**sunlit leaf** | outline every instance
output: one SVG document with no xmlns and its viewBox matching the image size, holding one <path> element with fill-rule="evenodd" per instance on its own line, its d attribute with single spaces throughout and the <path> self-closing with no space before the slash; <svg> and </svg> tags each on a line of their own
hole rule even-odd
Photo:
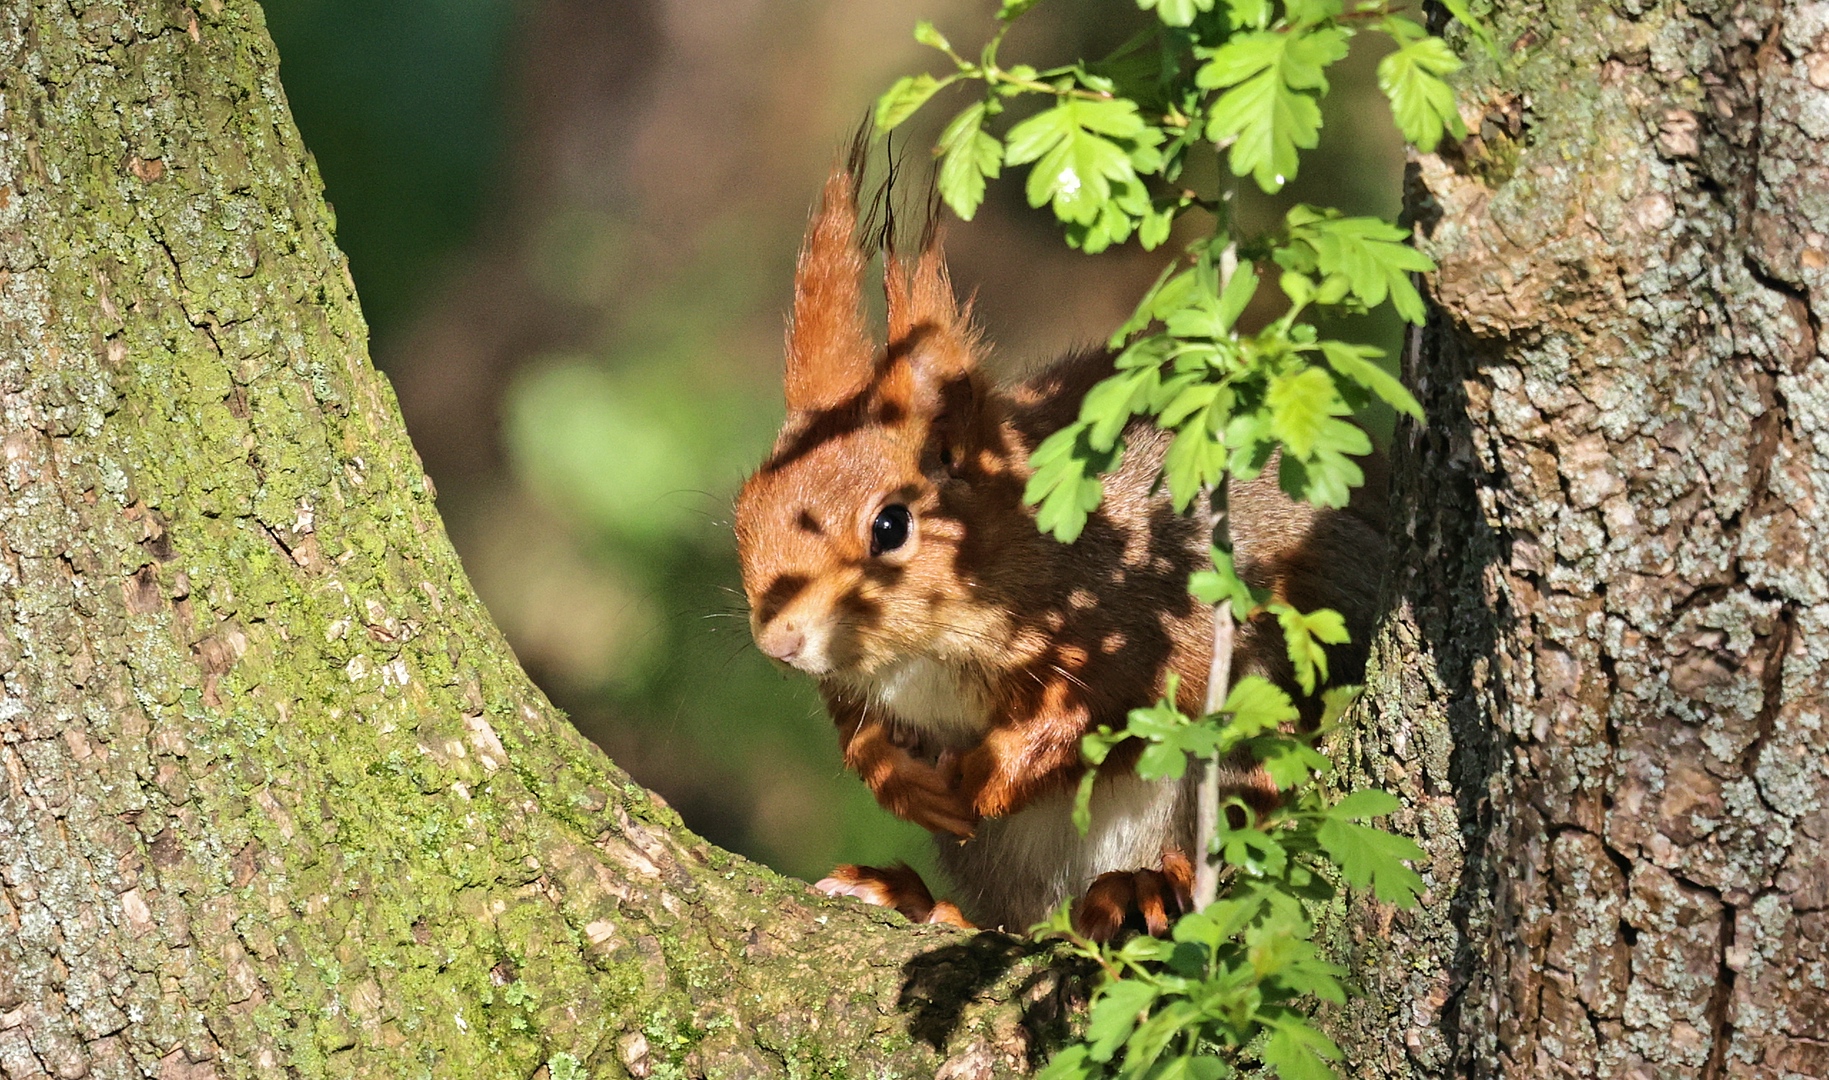
<svg viewBox="0 0 1829 1080">
<path fill-rule="evenodd" d="M 1425 316 L 1422 300 L 1410 280 L 1409 273 L 1434 271 L 1434 261 L 1408 244 L 1409 234 L 1387 222 L 1371 217 L 1347 217 L 1306 206 L 1296 206 L 1286 215 L 1292 243 L 1276 253 L 1277 261 L 1288 269 L 1303 269 L 1305 264 L 1327 279 L 1341 278 L 1355 297 L 1368 308 L 1378 306 L 1388 295 L 1400 316 L 1419 325 Z"/>
<path fill-rule="evenodd" d="M 1276 609 L 1280 625 L 1284 633 L 1288 657 L 1294 667 L 1298 683 L 1306 694 L 1314 694 L 1317 682 L 1326 681 L 1328 668 L 1327 655 L 1324 646 L 1343 644 L 1349 640 L 1343 617 L 1337 612 L 1327 608 L 1305 613 L 1286 605 L 1278 605 Z"/>
<path fill-rule="evenodd" d="M 1404 860 L 1422 859 L 1426 854 L 1412 841 L 1372 827 L 1356 824 L 1339 817 L 1329 817 L 1316 831 L 1316 838 L 1353 888 L 1363 888 L 1370 884 L 1379 900 L 1405 907 L 1413 906 L 1423 886 L 1420 876 L 1404 864 Z"/>
<path fill-rule="evenodd" d="M 1274 192 L 1297 173 L 1298 151 L 1317 146 L 1321 117 L 1316 98 L 1327 92 L 1326 67 L 1346 55 L 1346 31 L 1326 25 L 1280 33 L 1262 31 L 1238 34 L 1214 51 L 1197 73 L 1198 86 L 1225 90 L 1212 105 L 1206 137 L 1219 144 L 1230 141 L 1229 164 L 1234 175 L 1252 175 L 1263 191 Z"/>
<path fill-rule="evenodd" d="M 1154 9 L 1164 24 L 1172 26 L 1183 27 L 1190 25 L 1198 13 L 1213 10 L 1215 0 L 1138 0 L 1139 7 L 1144 10 Z"/>
<path fill-rule="evenodd" d="M 1442 39 L 1424 34 L 1404 44 L 1381 59 L 1377 69 L 1378 83 L 1390 102 L 1398 127 L 1408 141 L 1425 152 L 1434 152 L 1444 132 L 1463 139 L 1467 133 L 1458 111 L 1453 90 L 1442 78 L 1461 68 L 1461 63 Z"/>
<path fill-rule="evenodd" d="M 1299 713 L 1292 700 L 1284 690 L 1260 675 L 1247 675 L 1236 679 L 1221 709 L 1229 716 L 1228 733 L 1232 738 L 1247 739 L 1298 719 Z"/>
<path fill-rule="evenodd" d="M 874 117 L 875 127 L 878 133 L 885 133 L 895 128 L 921 107 L 937 90 L 953 81 L 953 76 L 940 80 L 926 73 L 900 78 L 877 101 Z"/>
<path fill-rule="evenodd" d="M 983 201 L 987 178 L 997 178 L 1000 174 L 1004 150 L 1001 142 L 982 129 L 986 109 L 983 102 L 977 102 L 963 110 L 943 130 L 936 148 L 942 159 L 936 181 L 943 199 L 962 220 L 970 221 Z"/>
<path fill-rule="evenodd" d="M 1103 495 L 1103 485 L 1098 475 L 1116 469 L 1122 459 L 1123 447 L 1121 441 L 1103 452 L 1090 445 L 1087 423 L 1075 423 L 1044 440 L 1031 455 L 1030 464 L 1034 470 L 1025 488 L 1024 502 L 1038 507 L 1037 525 L 1043 532 L 1054 536 L 1063 543 L 1075 542 Z"/>
<path fill-rule="evenodd" d="M 1323 356 L 1334 371 L 1373 394 L 1396 410 L 1419 420 L 1423 418 L 1421 406 L 1397 378 L 1375 361 L 1383 352 L 1376 347 L 1329 340 L 1320 343 Z"/>
</svg>

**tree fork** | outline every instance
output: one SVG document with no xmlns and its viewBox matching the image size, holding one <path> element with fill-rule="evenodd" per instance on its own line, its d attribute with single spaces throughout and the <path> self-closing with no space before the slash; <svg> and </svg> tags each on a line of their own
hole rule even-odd
<svg viewBox="0 0 1829 1080">
<path fill-rule="evenodd" d="M 1416 341 L 1406 375 L 1428 411 L 1428 424 L 1399 431 L 1393 610 L 1376 645 L 1357 746 L 1358 779 L 1405 794 L 1409 809 L 1395 824 L 1430 848 L 1430 893 L 1419 913 L 1356 907 L 1339 935 L 1367 992 L 1339 1017 L 1355 1076 L 1829 1076 L 1829 726 L 1829 365 L 1822 330 L 1829 290 L 1829 4 L 1496 2 L 1491 15 L 1502 55 L 1495 62 L 1468 48 L 1462 99 L 1472 138 L 1413 167 L 1408 202 L 1424 248 L 1438 261 L 1432 321 Z"/>
<path fill-rule="evenodd" d="M 1060 1021 L 1058 981 L 1032 947 L 993 934 L 971 938 L 835 901 L 704 843 L 575 732 L 523 675 L 461 573 L 386 382 L 368 364 L 365 328 L 314 169 L 288 114 L 260 10 L 249 0 L 59 2 L 11 0 L 0 6 L 0 953 L 0 1076 L 429 1076 L 744 1076 L 997 1075 L 1019 1070 Z"/>
</svg>

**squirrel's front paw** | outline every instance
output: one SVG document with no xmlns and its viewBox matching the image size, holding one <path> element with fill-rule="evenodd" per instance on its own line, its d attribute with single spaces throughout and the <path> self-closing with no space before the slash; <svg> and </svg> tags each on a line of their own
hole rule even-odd
<svg viewBox="0 0 1829 1080">
<path fill-rule="evenodd" d="M 970 929 L 971 925 L 950 901 L 935 902 L 918 873 L 904 863 L 883 869 L 845 864 L 834 868 L 830 875 L 813 885 L 816 890 L 830 896 L 850 896 L 874 905 L 894 908 L 913 923 L 942 923 Z"/>
<path fill-rule="evenodd" d="M 847 753 L 851 763 L 872 790 L 881 805 L 895 815 L 935 832 L 946 832 L 964 839 L 972 836 L 980 819 L 970 799 L 959 788 L 954 770 L 921 760 L 886 738 L 859 738 L 854 740 Z"/>
<path fill-rule="evenodd" d="M 1073 908 L 1072 921 L 1077 932 L 1096 941 L 1110 941 L 1135 916 L 1147 934 L 1160 937 L 1168 932 L 1171 916 L 1192 910 L 1193 868 L 1188 859 L 1177 850 L 1164 851 L 1161 869 L 1108 872 L 1097 877 Z"/>
</svg>

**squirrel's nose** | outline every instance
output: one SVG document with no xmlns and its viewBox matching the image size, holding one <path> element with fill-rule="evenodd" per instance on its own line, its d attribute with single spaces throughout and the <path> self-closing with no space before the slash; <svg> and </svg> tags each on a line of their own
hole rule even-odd
<svg viewBox="0 0 1829 1080">
<path fill-rule="evenodd" d="M 758 640 L 758 646 L 767 655 L 783 663 L 791 663 L 799 654 L 805 645 L 805 634 L 793 623 L 778 623 L 765 628 Z"/>
</svg>

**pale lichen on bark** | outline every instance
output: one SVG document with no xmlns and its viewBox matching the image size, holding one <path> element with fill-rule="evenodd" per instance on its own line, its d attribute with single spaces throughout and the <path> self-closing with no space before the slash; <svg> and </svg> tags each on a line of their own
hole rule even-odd
<svg viewBox="0 0 1829 1080">
<path fill-rule="evenodd" d="M 1430 423 L 1407 433 L 1401 568 L 1361 738 L 1363 774 L 1409 797 L 1408 827 L 1431 847 L 1430 903 L 1417 915 L 1363 909 L 1350 930 L 1373 996 L 1344 1018 L 1365 1075 L 1829 1076 L 1829 852 L 1829 506 L 1829 354 L 1821 337 L 1829 280 L 1829 4 L 1578 2 L 1493 4 L 1501 57 L 1467 56 L 1468 143 L 1418 162 L 1410 199 L 1423 245 L 1442 265 L 1432 284 L 1441 310 L 1411 359 Z"/>
<path fill-rule="evenodd" d="M 366 336 L 314 171 L 288 115 L 259 10 L 250 2 L 10 2 L 0 17 L 0 1076 L 539 1076 L 580 1063 L 591 1076 L 991 1076 L 1024 1065 L 1030 1025 L 1050 1025 L 1053 979 L 1026 948 L 995 937 L 973 939 L 813 896 L 804 887 L 706 845 L 574 732 L 522 675 L 462 576 L 385 382 L 368 366 Z"/>
</svg>

